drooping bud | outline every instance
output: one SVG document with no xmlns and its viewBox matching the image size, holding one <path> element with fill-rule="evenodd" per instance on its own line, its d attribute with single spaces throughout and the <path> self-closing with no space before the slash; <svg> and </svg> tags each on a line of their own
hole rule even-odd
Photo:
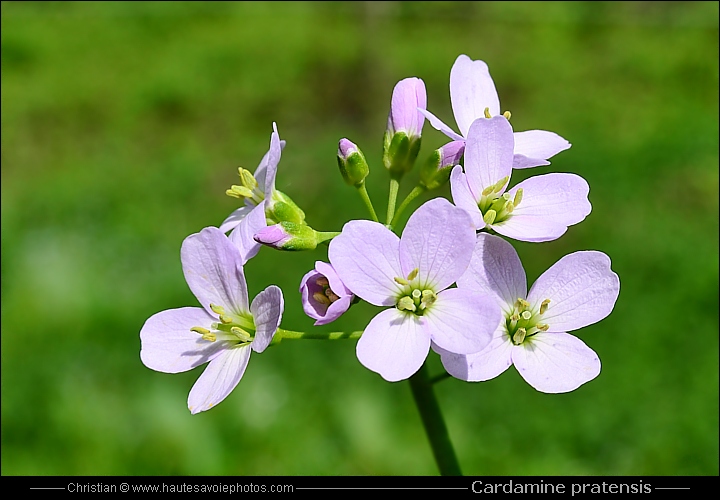
<svg viewBox="0 0 720 500">
<path fill-rule="evenodd" d="M 322 325 L 332 322 L 348 310 L 355 297 L 340 279 L 331 264 L 317 261 L 314 269 L 307 273 L 303 278 L 300 286 L 303 308 L 306 314 L 316 320 L 315 325 Z"/>
<path fill-rule="evenodd" d="M 420 171 L 420 184 L 429 189 L 434 189 L 440 187 L 448 182 L 453 167 L 458 164 L 464 153 L 465 145 L 465 141 L 453 141 L 434 151 L 428 160 L 422 167 Z"/>
<path fill-rule="evenodd" d="M 354 143 L 343 137 L 339 142 L 337 159 L 339 168 L 342 176 L 346 183 L 352 186 L 360 186 L 369 173 L 369 168 L 362 152 Z"/>
<path fill-rule="evenodd" d="M 397 83 L 393 91 L 387 129 L 385 133 L 384 142 L 383 162 L 386 168 L 394 175 L 400 176 L 411 170 L 419 152 L 422 130 L 425 118 L 416 108 L 426 109 L 427 99 L 425 85 L 421 79 L 415 78 L 407 78 Z"/>
<path fill-rule="evenodd" d="M 290 251 L 309 250 L 316 248 L 318 240 L 316 231 L 306 225 L 288 221 L 284 221 L 264 228 L 254 235 L 254 240 L 262 244 L 277 249 Z"/>
</svg>

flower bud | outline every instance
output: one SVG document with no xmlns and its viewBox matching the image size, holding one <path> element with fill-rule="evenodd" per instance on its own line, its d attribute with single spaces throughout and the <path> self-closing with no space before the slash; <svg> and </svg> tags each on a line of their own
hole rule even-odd
<svg viewBox="0 0 720 500">
<path fill-rule="evenodd" d="M 317 243 L 317 235 L 315 230 L 303 223 L 301 224 L 288 221 L 284 221 L 277 224 L 263 228 L 254 235 L 254 240 L 259 243 L 276 249 L 289 251 L 308 250 L 316 249 Z"/>
<path fill-rule="evenodd" d="M 421 135 L 425 118 L 416 108 L 425 109 L 427 103 L 426 90 L 423 80 L 416 78 L 407 78 L 397 83 L 393 91 L 390 113 L 384 139 L 383 163 L 393 174 L 401 175 L 411 170 L 419 152 Z"/>
<path fill-rule="evenodd" d="M 339 168 L 345 182 L 352 186 L 360 186 L 369 173 L 369 168 L 362 152 L 356 145 L 344 137 L 339 142 L 337 159 Z"/>
<path fill-rule="evenodd" d="M 428 160 L 422 167 L 420 171 L 420 183 L 428 189 L 435 189 L 447 183 L 453 167 L 459 164 L 460 160 L 464 153 L 465 141 L 458 140 L 446 144 L 440 148 L 434 151 Z"/>
<path fill-rule="evenodd" d="M 331 264 L 317 261 L 314 268 L 303 277 L 300 287 L 303 309 L 308 316 L 316 320 L 315 325 L 323 325 L 333 321 L 347 311 L 355 297 L 340 279 Z"/>
</svg>

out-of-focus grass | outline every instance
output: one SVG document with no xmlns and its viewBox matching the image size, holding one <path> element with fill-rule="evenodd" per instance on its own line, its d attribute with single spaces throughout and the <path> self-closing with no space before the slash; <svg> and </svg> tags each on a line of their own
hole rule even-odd
<svg viewBox="0 0 720 500">
<path fill-rule="evenodd" d="M 286 140 L 277 186 L 292 196 L 318 230 L 337 230 L 350 218 L 366 217 L 360 199 L 340 180 L 335 163 L 337 140 L 345 136 L 361 145 L 373 168 L 367 185 L 379 211 L 384 214 L 387 178 L 380 165 L 380 149 L 392 86 L 401 78 L 418 75 L 427 83 L 429 108 L 451 124 L 447 74 L 461 52 L 489 63 L 504 108 L 512 111 L 515 130 L 540 128 L 558 132 L 574 144 L 548 167 L 515 173 L 513 182 L 544 171 L 575 172 L 589 180 L 593 213 L 556 242 L 515 245 L 532 281 L 564 254 L 589 248 L 607 252 L 621 280 L 621 293 L 612 316 L 578 333 L 604 361 L 601 376 L 571 394 L 550 396 L 533 391 L 512 369 L 493 381 L 474 385 L 450 379 L 435 386 L 464 470 L 467 474 L 718 474 L 718 3 L 148 3 L 2 3 L 2 474 L 433 474 L 437 472 L 406 383 L 389 384 L 357 363 L 353 342 L 285 342 L 252 359 L 245 377 L 228 399 L 210 412 L 191 417 L 186 407 L 186 395 L 201 370 L 171 376 L 150 371 L 140 363 L 138 333 L 145 319 L 159 310 L 197 304 L 183 280 L 178 251 L 184 236 L 218 223 L 237 205 L 222 192 L 236 181 L 235 166 L 253 169 L 267 148 L 273 120 Z M 313 323 L 302 314 L 297 286 L 301 277 L 326 251 L 289 254 L 264 249 L 246 268 L 252 295 L 275 282 L 286 294 L 285 328 L 306 329 Z M 333 329 L 360 329 L 376 309 L 360 304 L 333 325 Z M 420 161 L 445 138 L 426 124 Z M 400 193 L 408 193 L 417 174 L 410 174 Z M 431 353 L 432 370 L 440 371 L 439 359 Z"/>
</svg>

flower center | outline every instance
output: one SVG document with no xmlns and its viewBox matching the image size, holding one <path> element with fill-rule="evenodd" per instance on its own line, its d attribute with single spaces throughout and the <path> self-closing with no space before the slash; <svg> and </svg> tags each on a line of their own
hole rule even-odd
<svg viewBox="0 0 720 500">
<path fill-rule="evenodd" d="M 247 170 L 241 167 L 238 167 L 238 171 L 240 178 L 241 185 L 232 185 L 230 189 L 226 190 L 226 194 L 229 196 L 244 200 L 246 201 L 246 204 L 256 206 L 262 202 L 265 197 L 264 192 L 260 190 L 257 182 L 253 175 Z"/>
<path fill-rule="evenodd" d="M 255 326 L 253 318 L 249 316 L 243 317 L 227 314 L 222 306 L 210 304 L 211 309 L 219 315 L 220 322 L 212 323 L 210 329 L 196 326 L 189 329 L 201 335 L 204 340 L 214 342 L 217 340 L 230 342 L 235 344 L 244 345 L 250 344 L 253 340 L 255 335 Z"/>
<path fill-rule="evenodd" d="M 437 300 L 437 294 L 432 290 L 412 285 L 411 282 L 417 277 L 419 270 L 417 268 L 410 272 L 407 278 L 403 278 L 395 277 L 394 279 L 397 283 L 405 286 L 405 290 L 399 295 L 396 306 L 399 310 L 411 312 L 421 317 L 429 307 Z"/>
<path fill-rule="evenodd" d="M 507 220 L 510 218 L 513 211 L 521 202 L 523 195 L 523 188 L 518 189 L 513 197 L 508 193 L 503 193 L 505 186 L 509 179 L 508 175 L 494 185 L 486 188 L 482 193 L 478 205 L 486 224 L 496 224 Z"/>
<path fill-rule="evenodd" d="M 318 291 L 318 292 L 313 293 L 314 300 L 321 304 L 329 306 L 332 303 L 339 300 L 339 296 L 333 292 L 329 285 L 329 281 L 325 277 L 321 277 L 316 280 L 317 285 L 322 288 L 322 292 Z"/>
<path fill-rule="evenodd" d="M 541 322 L 542 316 L 547 310 L 550 303 L 550 299 L 545 299 L 541 304 L 539 311 L 534 311 L 530 309 L 530 304 L 522 298 L 518 298 L 514 304 L 512 312 L 506 317 L 506 326 L 509 337 L 514 345 L 520 345 L 527 339 L 535 335 L 539 332 L 548 330 L 549 325 Z"/>
</svg>

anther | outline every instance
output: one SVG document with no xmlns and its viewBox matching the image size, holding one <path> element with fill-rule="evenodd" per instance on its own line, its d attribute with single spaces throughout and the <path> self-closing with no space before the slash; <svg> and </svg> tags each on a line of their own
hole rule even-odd
<svg viewBox="0 0 720 500">
<path fill-rule="evenodd" d="M 397 304 L 397 308 L 401 310 L 408 310 L 413 312 L 416 311 L 416 307 L 412 299 L 408 296 L 404 296 L 399 300 Z"/>
<path fill-rule="evenodd" d="M 483 196 L 487 196 L 494 192 L 494 185 L 492 185 L 487 187 L 482 191 L 481 195 Z"/>
<path fill-rule="evenodd" d="M 399 277 L 394 277 L 394 281 L 401 285 L 408 285 L 409 283 L 406 279 Z"/>
<path fill-rule="evenodd" d="M 510 120 L 511 116 L 512 116 L 510 111 L 505 111 L 503 114 L 504 117 L 508 120 Z"/>
<path fill-rule="evenodd" d="M 493 191 L 499 193 L 504 187 L 508 181 L 509 180 L 509 176 L 505 176 L 505 177 L 499 180 L 493 187 Z"/>
<path fill-rule="evenodd" d="M 220 317 L 220 321 L 224 324 L 229 324 L 233 322 L 233 320 L 231 317 L 224 314 L 221 314 Z"/>
<path fill-rule="evenodd" d="M 542 324 L 540 323 L 536 325 L 536 328 L 541 331 L 547 331 L 549 328 L 549 324 Z"/>
<path fill-rule="evenodd" d="M 526 330 L 523 328 L 519 328 L 513 336 L 513 341 L 516 345 L 520 345 L 523 341 L 525 338 L 526 334 Z"/>
<path fill-rule="evenodd" d="M 516 307 L 518 307 L 518 309 L 526 309 L 530 307 L 530 303 L 525 300 L 521 298 L 518 298 L 516 303 Z"/>
<path fill-rule="evenodd" d="M 216 341 L 216 336 L 214 333 L 210 332 L 207 333 L 202 335 L 203 340 L 214 342 Z"/>
<path fill-rule="evenodd" d="M 545 299 L 541 304 L 539 313 L 542 315 L 543 314 L 547 311 L 550 301 L 551 303 L 550 299 Z"/>
<path fill-rule="evenodd" d="M 253 191 L 250 189 L 244 186 L 232 185 L 231 187 L 232 191 L 236 192 L 240 197 L 248 198 L 252 198 L 253 196 Z"/>
<path fill-rule="evenodd" d="M 333 302 L 339 300 L 339 296 L 338 296 L 329 288 L 328 287 L 325 291 L 325 294 L 330 301 Z"/>
<path fill-rule="evenodd" d="M 493 223 L 496 217 L 496 211 L 491 209 L 486 212 L 483 217 L 484 222 L 489 225 Z"/>
<path fill-rule="evenodd" d="M 437 295 L 431 290 L 423 290 L 422 293 L 422 305 L 426 307 L 432 305 L 437 299 Z"/>
<path fill-rule="evenodd" d="M 409 281 L 411 281 L 416 278 L 419 272 L 419 268 L 415 268 L 408 274 L 407 279 Z"/>
<path fill-rule="evenodd" d="M 241 341 L 247 342 L 253 339 L 252 338 L 249 334 L 249 333 L 242 329 L 238 327 L 232 327 L 230 332 L 239 337 Z"/>
<path fill-rule="evenodd" d="M 212 333 L 211 332 L 211 331 L 205 328 L 201 327 L 193 327 L 189 330 L 198 333 L 204 336 L 204 335 Z"/>
<path fill-rule="evenodd" d="M 313 295 L 314 300 L 319 303 L 324 305 L 328 305 L 331 304 L 331 300 L 324 294 L 319 292 L 314 292 Z"/>
<path fill-rule="evenodd" d="M 242 184 L 249 189 L 252 190 L 258 187 L 258 183 L 252 174 L 247 170 L 240 168 L 238 168 Z"/>
<path fill-rule="evenodd" d="M 317 279 L 316 282 L 317 285 L 322 287 L 329 286 L 329 282 L 326 277 L 321 277 Z"/>
<path fill-rule="evenodd" d="M 514 205 L 517 206 L 519 205 L 522 199 L 523 195 L 523 188 L 520 188 L 516 191 L 515 196 L 513 202 Z"/>
<path fill-rule="evenodd" d="M 211 310 L 217 314 L 220 315 L 225 313 L 224 307 L 216 305 L 211 303 L 210 306 Z"/>
<path fill-rule="evenodd" d="M 507 203 L 504 208 L 506 212 L 507 213 L 509 214 L 513 212 L 515 207 L 514 203 L 511 201 Z"/>
<path fill-rule="evenodd" d="M 237 193 L 231 189 L 227 189 L 225 193 L 229 196 L 231 197 L 238 198 L 238 199 L 243 198 Z"/>
<path fill-rule="evenodd" d="M 486 107 L 484 110 L 484 114 L 485 118 L 489 119 L 492 118 L 492 117 L 489 111 L 489 107 Z"/>
</svg>

